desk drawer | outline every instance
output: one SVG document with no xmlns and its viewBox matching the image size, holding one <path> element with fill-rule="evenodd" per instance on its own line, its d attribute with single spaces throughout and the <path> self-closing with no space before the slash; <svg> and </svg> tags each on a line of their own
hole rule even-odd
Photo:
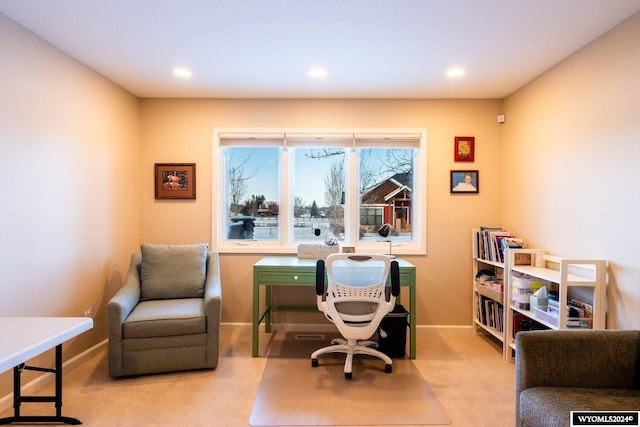
<svg viewBox="0 0 640 427">
<path fill-rule="evenodd" d="M 277 272 L 260 272 L 258 276 L 258 282 L 261 284 L 308 284 L 315 285 L 315 272 L 287 272 L 279 271 Z"/>
</svg>

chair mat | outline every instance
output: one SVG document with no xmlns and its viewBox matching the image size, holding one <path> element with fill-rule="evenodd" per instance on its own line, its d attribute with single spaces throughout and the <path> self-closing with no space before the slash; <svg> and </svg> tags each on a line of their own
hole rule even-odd
<svg viewBox="0 0 640 427">
<path fill-rule="evenodd" d="M 384 373 L 384 361 L 364 355 L 354 356 L 352 380 L 345 379 L 343 370 L 345 357 L 342 353 L 319 356 L 319 367 L 311 367 L 310 355 L 315 350 L 329 344 L 334 335 L 316 334 L 298 334 L 291 332 L 276 332 L 274 338 L 248 423 L 254 426 L 332 426 L 443 425 L 452 423 L 450 417 L 410 359 L 393 359 L 393 372 Z"/>
</svg>

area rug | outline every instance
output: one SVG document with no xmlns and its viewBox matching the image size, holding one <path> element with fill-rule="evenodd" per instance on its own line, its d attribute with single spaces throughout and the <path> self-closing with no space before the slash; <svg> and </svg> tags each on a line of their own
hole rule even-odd
<svg viewBox="0 0 640 427">
<path fill-rule="evenodd" d="M 354 358 L 352 379 L 344 379 L 344 355 L 324 355 L 319 358 L 319 367 L 311 367 L 310 355 L 315 349 L 328 345 L 334 336 L 323 334 L 300 334 L 279 332 L 274 338 L 248 423 L 253 426 L 353 426 L 416 425 L 450 425 L 451 420 L 431 389 L 410 359 L 394 359 L 392 373 L 384 373 L 384 361 L 366 356 L 358 356 Z"/>
</svg>

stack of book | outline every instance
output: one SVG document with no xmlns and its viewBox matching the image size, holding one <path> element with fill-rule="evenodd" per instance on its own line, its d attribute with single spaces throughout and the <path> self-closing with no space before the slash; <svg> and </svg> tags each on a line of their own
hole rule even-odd
<svg viewBox="0 0 640 427">
<path fill-rule="evenodd" d="M 503 305 L 491 298 L 480 295 L 478 295 L 477 302 L 478 305 L 477 310 L 478 321 L 485 325 L 495 329 L 499 332 L 504 331 L 503 318 Z"/>
<path fill-rule="evenodd" d="M 509 232 L 497 227 L 482 227 L 479 229 L 474 229 L 473 257 L 493 262 L 504 263 L 504 250 L 512 248 L 523 248 L 524 244 L 523 240 L 514 236 Z"/>
<path fill-rule="evenodd" d="M 504 287 L 502 275 L 495 276 L 492 272 L 482 270 L 476 277 L 477 302 L 478 306 L 476 310 L 479 322 L 497 330 L 498 332 L 502 332 L 504 327 L 503 322 L 503 297 Z"/>
</svg>

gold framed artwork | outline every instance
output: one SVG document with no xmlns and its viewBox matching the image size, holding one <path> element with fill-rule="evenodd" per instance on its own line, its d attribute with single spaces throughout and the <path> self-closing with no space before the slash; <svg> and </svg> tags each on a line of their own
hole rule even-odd
<svg viewBox="0 0 640 427">
<path fill-rule="evenodd" d="M 155 199 L 196 199 L 196 167 L 195 163 L 156 163 L 154 167 Z"/>
<path fill-rule="evenodd" d="M 475 154 L 475 137 L 454 137 L 454 162 L 473 162 Z"/>
</svg>

